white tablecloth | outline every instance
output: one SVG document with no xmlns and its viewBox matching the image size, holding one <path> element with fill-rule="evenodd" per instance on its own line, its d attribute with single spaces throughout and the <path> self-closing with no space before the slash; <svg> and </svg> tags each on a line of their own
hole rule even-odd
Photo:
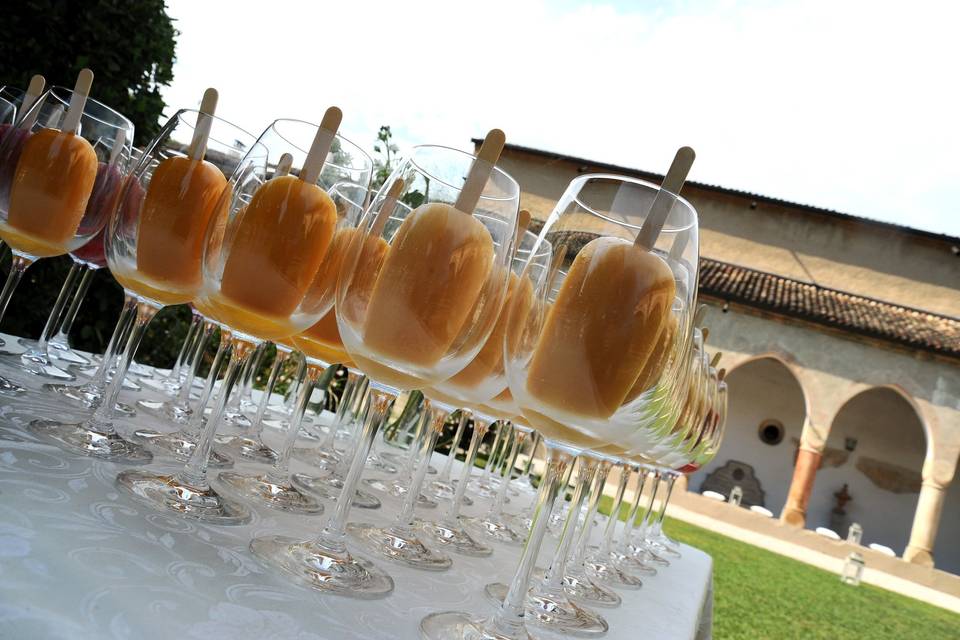
<svg viewBox="0 0 960 640">
<path fill-rule="evenodd" d="M 69 454 L 37 441 L 24 427 L 32 419 L 85 415 L 58 398 L 40 392 L 40 382 L 12 372 L 10 356 L 0 358 L 0 373 L 28 384 L 29 393 L 16 399 L 0 397 L 0 638 L 139 639 L 195 638 L 205 640 L 280 639 L 417 638 L 420 618 L 437 610 L 461 609 L 483 614 L 492 610 L 483 598 L 482 587 L 490 581 L 510 581 L 520 549 L 498 544 L 492 558 L 480 559 L 455 555 L 452 570 L 429 574 L 376 559 L 395 579 L 395 592 L 384 600 L 364 601 L 322 595 L 294 584 L 261 566 L 246 548 L 252 536 L 282 534 L 307 538 L 317 531 L 326 516 L 295 516 L 257 507 L 252 523 L 236 527 L 216 526 L 152 511 L 135 503 L 114 487 L 115 474 L 127 467 Z M 712 561 L 706 553 L 684 546 L 681 558 L 647 581 L 641 591 L 620 591 L 624 602 L 619 608 L 601 610 L 611 625 L 607 638 L 682 639 L 710 637 Z M 379 511 L 353 509 L 352 520 L 386 523 L 398 508 L 388 497 Z M 150 417 L 141 415 L 127 425 L 157 426 Z M 480 513 L 488 504 L 480 500 L 465 513 Z M 555 540 L 549 539 L 540 562 L 546 563 Z M 152 467 L 173 470 L 176 466 L 157 459 Z M 130 403 L 139 395 L 158 396 L 146 392 L 122 395 Z M 235 467 L 241 471 L 259 468 L 243 462 Z M 267 443 L 278 442 L 278 433 L 267 433 Z M 420 515 L 430 518 L 437 510 L 423 510 Z M 518 498 L 507 509 L 519 510 Z M 439 467 L 445 459 L 437 454 L 435 464 Z M 310 470 L 294 461 L 295 470 Z"/>
</svg>

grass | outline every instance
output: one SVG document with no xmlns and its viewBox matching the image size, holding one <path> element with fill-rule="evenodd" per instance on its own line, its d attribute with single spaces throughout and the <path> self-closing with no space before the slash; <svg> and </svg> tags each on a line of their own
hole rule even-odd
<svg viewBox="0 0 960 640">
<path fill-rule="evenodd" d="M 960 637 L 960 615 L 874 586 L 863 584 L 853 587 L 841 583 L 838 576 L 820 569 L 681 521 L 667 519 L 664 530 L 673 538 L 711 554 L 714 561 L 714 637 L 719 640 L 736 639 L 826 639 L 833 640 L 862 639 L 935 639 Z"/>
</svg>

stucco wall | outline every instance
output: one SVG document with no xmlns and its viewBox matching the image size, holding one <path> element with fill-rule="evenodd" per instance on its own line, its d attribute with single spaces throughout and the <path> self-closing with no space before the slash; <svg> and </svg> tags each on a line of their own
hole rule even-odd
<svg viewBox="0 0 960 640">
<path fill-rule="evenodd" d="M 748 198 L 723 194 L 687 186 L 683 193 L 699 211 L 701 226 L 701 255 L 908 306 L 960 317 L 960 257 L 953 255 L 950 244 L 901 231 L 772 204 L 754 203 Z M 539 220 L 546 217 L 570 180 L 583 172 L 597 171 L 588 165 L 578 166 L 566 160 L 551 160 L 543 156 L 507 149 L 499 164 L 519 181 L 522 189 L 521 203 Z"/>
</svg>

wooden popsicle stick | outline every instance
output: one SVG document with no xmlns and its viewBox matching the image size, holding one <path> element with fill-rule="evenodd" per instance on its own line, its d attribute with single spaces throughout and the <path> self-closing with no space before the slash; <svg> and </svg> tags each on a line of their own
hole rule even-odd
<svg viewBox="0 0 960 640">
<path fill-rule="evenodd" d="M 521 244 L 523 236 L 529 226 L 531 219 L 531 215 L 529 211 L 525 209 L 521 209 L 518 214 L 517 225 L 514 241 L 514 247 L 513 252 L 516 253 Z"/>
<path fill-rule="evenodd" d="M 467 177 L 455 204 L 456 209 L 471 216 L 487 182 L 502 152 L 505 142 L 505 133 L 499 129 L 492 129 L 487 134 L 468 173 Z"/>
<path fill-rule="evenodd" d="M 75 134 L 78 130 L 83 113 L 86 101 L 89 95 L 94 77 L 93 72 L 87 68 L 83 68 L 79 73 L 63 123 L 61 131 L 65 133 L 71 133 Z"/>
<path fill-rule="evenodd" d="M 20 120 L 15 126 L 27 129 L 31 128 L 36 121 L 39 114 L 39 109 L 32 112 L 25 117 L 23 116 L 34 104 L 42 93 L 45 87 L 45 77 L 39 74 L 35 74 L 31 79 L 20 107 Z"/>
<path fill-rule="evenodd" d="M 51 111 L 46 120 L 44 126 L 47 128 L 55 128 L 58 122 L 60 122 L 63 116 L 64 112 L 64 107 L 61 105 L 56 105 Z"/>
<path fill-rule="evenodd" d="M 724 353 L 717 351 L 719 352 L 715 353 L 710 362 L 710 366 L 715 368 L 719 362 L 723 354 Z"/>
<path fill-rule="evenodd" d="M 383 203 L 374 220 L 369 233 L 370 237 L 376 237 L 380 235 L 385 225 L 396 206 L 398 198 L 405 184 L 402 178 L 398 178 L 391 184 Z"/>
<path fill-rule="evenodd" d="M 679 262 L 688 244 L 690 233 L 687 229 L 677 234 L 671 247 L 669 253 L 669 259 L 673 262 Z"/>
<path fill-rule="evenodd" d="M 721 368 L 723 369 L 720 369 L 717 375 L 718 381 L 723 381 L 725 377 L 726 373 L 726 368 Z"/>
<path fill-rule="evenodd" d="M 636 246 L 649 250 L 653 248 L 669 214 L 676 197 L 682 188 L 695 158 L 695 153 L 691 147 L 681 147 L 677 152 L 645 219 L 635 241 Z"/>
<path fill-rule="evenodd" d="M 125 144 L 126 129 L 120 129 L 116 137 L 108 162 L 108 166 L 113 166 L 120 157 Z"/>
<path fill-rule="evenodd" d="M 190 145 L 188 149 L 188 156 L 191 160 L 202 161 L 206 151 L 209 136 L 218 101 L 218 91 L 214 88 L 208 88 L 204 93 L 202 98 L 196 123 Z"/>
<path fill-rule="evenodd" d="M 318 129 L 299 176 L 301 180 L 310 183 L 316 183 L 336 135 L 342 120 L 342 112 L 337 106 L 331 106 L 326 111 Z"/>
<path fill-rule="evenodd" d="M 280 158 L 276 166 L 273 178 L 282 177 L 288 175 L 292 166 L 293 158 L 290 153 L 283 153 Z"/>
<path fill-rule="evenodd" d="M 709 328 L 705 327 L 701 330 L 702 335 L 703 343 L 706 344 L 710 332 Z"/>
</svg>

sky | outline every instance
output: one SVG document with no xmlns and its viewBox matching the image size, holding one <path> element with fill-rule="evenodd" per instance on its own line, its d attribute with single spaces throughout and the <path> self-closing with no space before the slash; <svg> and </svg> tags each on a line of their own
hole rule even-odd
<svg viewBox="0 0 960 640">
<path fill-rule="evenodd" d="M 335 104 L 345 112 L 341 133 L 371 151 L 379 126 L 389 124 L 401 149 L 425 142 L 472 150 L 471 139 L 499 126 L 515 144 L 663 173 L 679 145 L 692 145 L 698 154 L 690 179 L 960 237 L 960 85 L 958 81 L 960 2 L 755 1 L 597 2 L 526 0 L 335 2 L 170 0 L 168 10 L 179 32 L 173 83 L 163 91 L 169 108 L 196 107 L 206 86 L 220 90 L 219 115 L 257 135 L 274 118 L 291 117 L 318 122 L 327 106 Z"/>
</svg>

